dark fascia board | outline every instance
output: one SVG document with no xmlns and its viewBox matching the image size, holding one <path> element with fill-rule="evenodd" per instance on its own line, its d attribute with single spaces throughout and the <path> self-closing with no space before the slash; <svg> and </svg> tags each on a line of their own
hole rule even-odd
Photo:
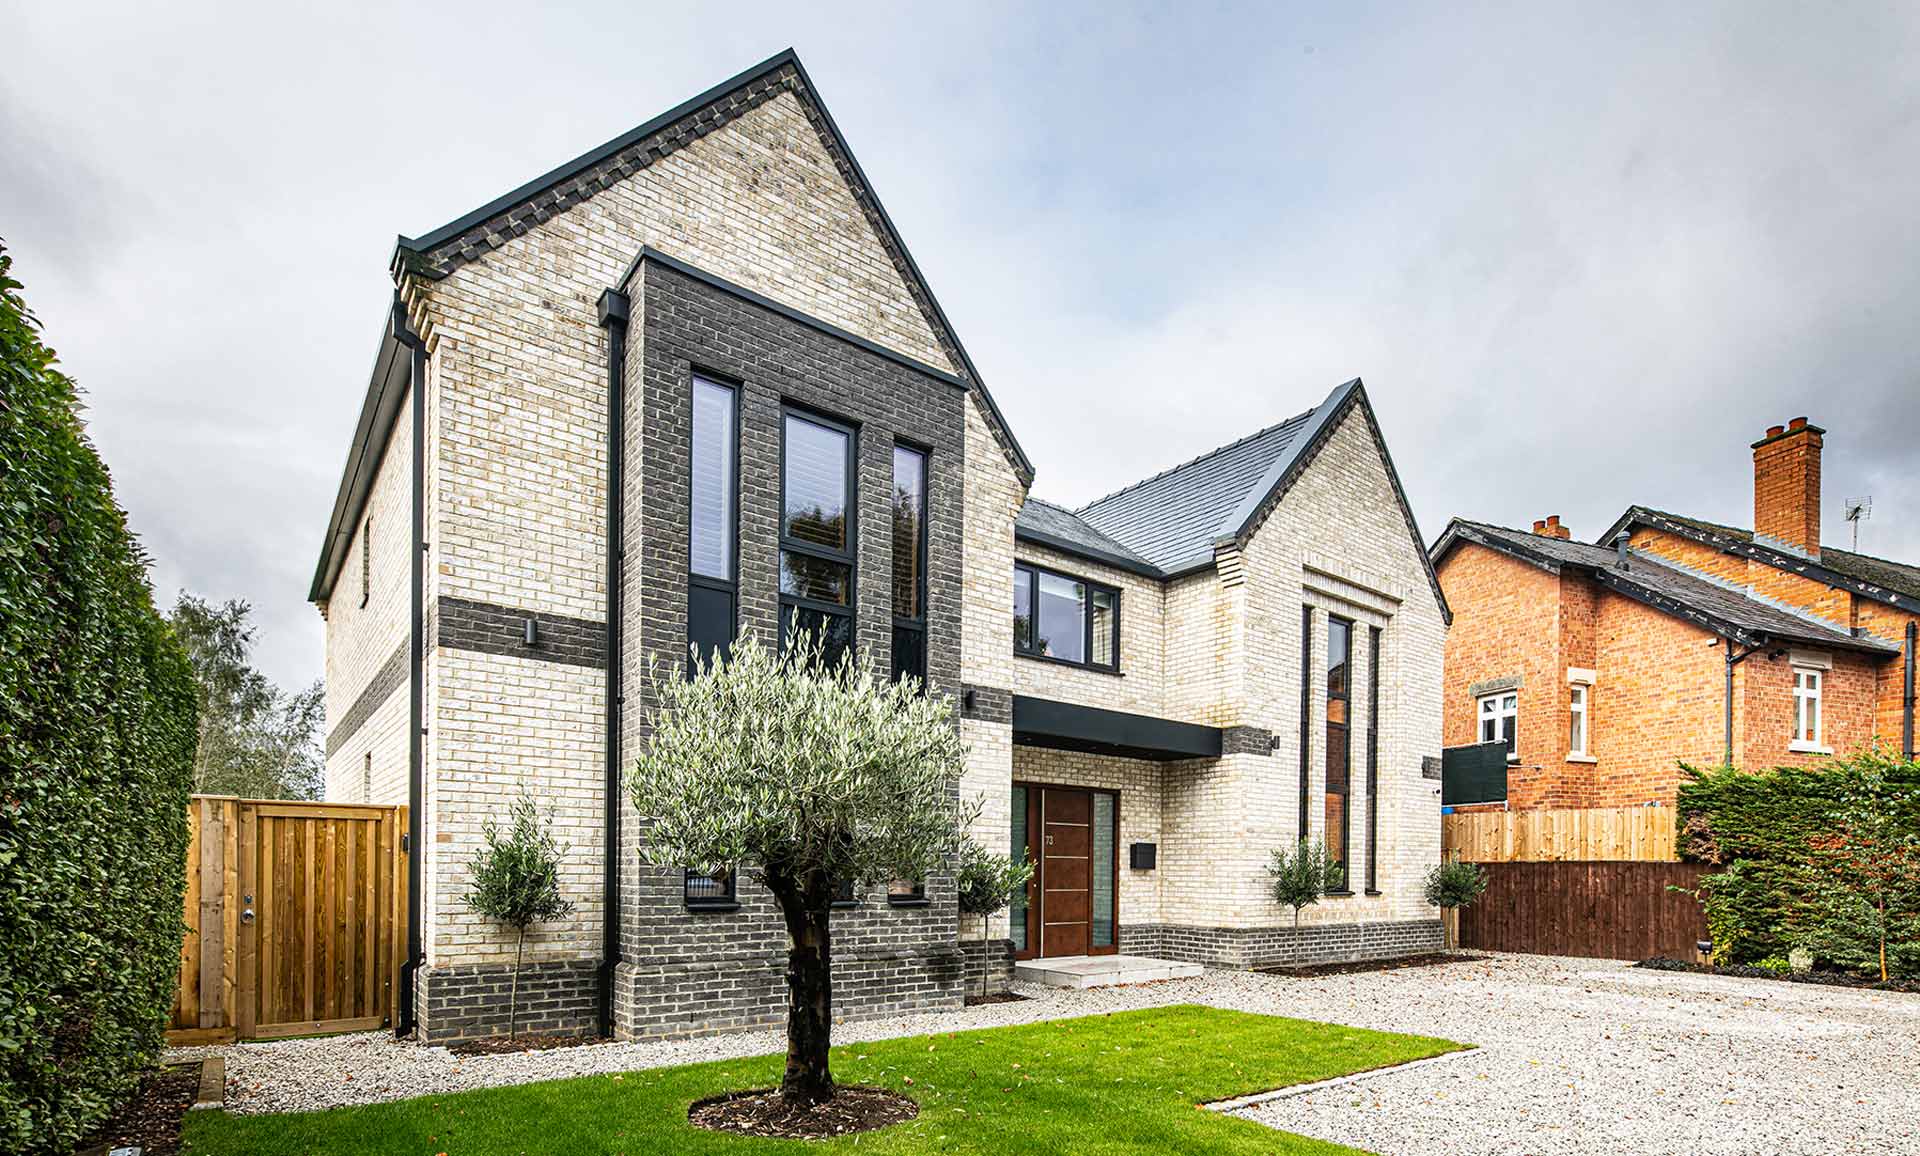
<svg viewBox="0 0 1920 1156">
<path fill-rule="evenodd" d="M 1824 634 L 1811 629 L 1802 634 L 1754 630 L 1655 590 L 1634 578 L 1633 572 L 1561 561 L 1504 538 L 1495 538 L 1455 518 L 1434 548 L 1434 558 L 1442 559 L 1463 542 L 1474 543 L 1555 574 L 1570 568 L 1592 577 L 1598 584 L 1631 599 L 1746 646 L 1760 647 L 1782 642 L 1835 647 L 1885 654 L 1890 649 L 1875 640 Z"/>
<path fill-rule="evenodd" d="M 1605 532 L 1603 543 L 1610 544 L 1616 534 L 1637 524 L 1644 524 L 1717 549 L 1727 554 L 1757 560 L 1785 572 L 1791 573 L 1913 613 L 1920 613 L 1920 599 L 1871 582 L 1834 571 L 1809 558 L 1771 547 L 1762 542 L 1715 534 L 1676 520 L 1646 507 L 1632 506 Z"/>
<path fill-rule="evenodd" d="M 397 296 L 389 308 L 387 320 L 378 346 L 365 397 L 310 588 L 308 600 L 317 604 L 329 598 L 388 444 L 401 402 L 406 395 L 411 371 L 407 322 Z"/>
<path fill-rule="evenodd" d="M 1016 742 L 1074 750 L 1125 752 L 1131 757 L 1168 761 L 1195 758 L 1218 758 L 1222 752 L 1222 734 L 1219 728 L 1021 695 L 1012 695 L 1012 727 Z"/>
<path fill-rule="evenodd" d="M 1334 388 L 1315 411 L 1308 426 L 1271 465 L 1261 481 L 1221 524 L 1217 544 L 1243 546 L 1270 510 L 1284 496 L 1350 410 L 1358 408 L 1365 417 L 1414 547 L 1420 556 L 1432 592 L 1446 625 L 1452 623 L 1452 612 L 1437 577 L 1410 504 L 1360 378 L 1356 377 Z M 1170 569 L 1173 574 L 1187 573 L 1202 567 L 1199 559 L 1191 559 Z"/>
<path fill-rule="evenodd" d="M 589 170 L 623 150 L 726 96 L 731 92 L 791 64 L 798 68 L 798 59 L 790 47 L 652 119 L 596 147 L 472 211 L 416 238 L 400 237 L 396 249 L 420 253 L 431 251 L 469 230 L 536 197 Z"/>
<path fill-rule="evenodd" d="M 1017 539 L 1158 581 L 1167 579 L 1168 575 L 1150 564 L 1079 543 L 1043 531 L 1021 528 L 1016 525 L 1015 535 Z"/>
<path fill-rule="evenodd" d="M 954 374 L 877 343 L 648 246 L 643 245 L 611 292 L 627 294 L 633 277 L 643 263 L 653 263 L 781 316 L 787 319 L 962 391 L 971 388 L 966 380 Z"/>
</svg>

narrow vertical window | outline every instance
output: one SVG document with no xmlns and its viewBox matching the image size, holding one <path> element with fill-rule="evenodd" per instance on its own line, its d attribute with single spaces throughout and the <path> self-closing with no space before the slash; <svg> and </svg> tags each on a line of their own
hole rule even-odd
<svg viewBox="0 0 1920 1156">
<path fill-rule="evenodd" d="M 1378 894 L 1377 864 L 1378 856 L 1378 801 L 1379 783 L 1378 768 L 1381 668 L 1381 627 L 1369 627 L 1368 688 L 1368 717 L 1366 759 L 1367 830 L 1366 835 L 1367 872 L 1366 891 L 1371 894 Z"/>
<path fill-rule="evenodd" d="M 1350 732 L 1352 623 L 1346 619 L 1329 616 L 1326 662 L 1326 698 L 1325 721 L 1326 767 L 1324 797 L 1324 841 L 1329 856 L 1337 865 L 1341 874 L 1338 890 L 1347 891 L 1346 874 L 1349 862 L 1350 778 Z"/>
<path fill-rule="evenodd" d="M 1095 948 L 1110 948 L 1116 946 L 1116 900 L 1115 871 L 1117 848 L 1117 797 L 1107 793 L 1095 793 L 1092 797 L 1091 894 L 1091 945 Z"/>
<path fill-rule="evenodd" d="M 371 517 L 369 514 L 363 522 L 362 543 L 362 565 L 361 569 L 362 585 L 361 607 L 367 606 L 370 600 L 371 582 Z"/>
<path fill-rule="evenodd" d="M 1303 606 L 1301 630 L 1300 709 L 1298 812 L 1298 839 L 1305 842 L 1309 835 L 1310 782 L 1311 763 L 1310 740 L 1312 727 L 1313 623 L 1313 611 L 1311 606 Z"/>
<path fill-rule="evenodd" d="M 727 655 L 736 632 L 737 579 L 735 561 L 737 530 L 737 390 L 696 375 L 692 387 L 692 440 L 690 458 L 690 488 L 688 638 L 703 662 Z"/>
<path fill-rule="evenodd" d="M 1576 683 L 1570 686 L 1568 754 L 1574 757 L 1585 757 L 1588 753 L 1588 702 L 1589 686 Z"/>
<path fill-rule="evenodd" d="M 782 495 L 780 601 L 782 650 L 806 636 L 819 636 L 824 664 L 837 665 L 853 646 L 854 562 L 854 434 L 849 426 L 789 410 L 785 414 L 782 447 Z"/>
<path fill-rule="evenodd" d="M 1014 863 L 1031 862 L 1028 846 L 1028 792 L 1024 786 L 1015 786 L 1011 788 L 1009 857 Z M 1012 949 L 1016 954 L 1028 951 L 1028 888 L 1024 886 L 1015 890 L 1009 902 L 1009 931 Z"/>
<path fill-rule="evenodd" d="M 927 580 L 927 455 L 916 448 L 895 444 L 893 455 L 892 533 L 892 594 L 893 598 L 892 675 L 895 682 L 908 676 L 926 682 Z"/>
</svg>

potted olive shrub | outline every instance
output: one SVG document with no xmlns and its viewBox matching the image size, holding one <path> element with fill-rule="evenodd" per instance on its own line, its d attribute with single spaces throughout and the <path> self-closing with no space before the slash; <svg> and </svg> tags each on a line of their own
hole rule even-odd
<svg viewBox="0 0 1920 1156">
<path fill-rule="evenodd" d="M 1034 873 L 1023 852 L 1021 862 L 1015 863 L 1007 856 L 991 853 L 970 838 L 962 843 L 957 878 L 958 902 L 961 913 L 979 917 L 981 922 L 982 968 L 981 998 L 987 997 L 989 972 L 986 949 L 989 917 L 1006 907 L 1013 894 L 1025 888 Z"/>
<path fill-rule="evenodd" d="M 1443 909 L 1444 947 L 1450 950 L 1456 946 L 1458 909 L 1473 904 L 1484 892 L 1488 884 L 1487 872 L 1477 864 L 1455 860 L 1437 865 L 1428 872 L 1425 881 L 1425 895 L 1427 902 Z"/>
<path fill-rule="evenodd" d="M 516 953 L 510 990 L 508 1039 L 514 1039 L 517 1020 L 517 990 L 527 930 L 534 923 L 562 918 L 571 913 L 573 906 L 561 893 L 557 871 L 567 848 L 554 841 L 550 818 L 541 816 L 530 798 L 523 794 L 512 805 L 508 830 L 503 834 L 491 818 L 483 824 L 483 843 L 470 862 L 471 886 L 466 901 L 476 913 L 516 930 Z"/>
<path fill-rule="evenodd" d="M 1268 871 L 1272 880 L 1271 893 L 1276 901 L 1292 908 L 1295 928 L 1299 926 L 1299 914 L 1303 907 L 1316 904 L 1328 892 L 1340 890 L 1345 882 L 1342 866 L 1330 858 L 1324 845 L 1318 841 L 1302 840 L 1292 852 L 1283 847 L 1273 851 Z"/>
</svg>

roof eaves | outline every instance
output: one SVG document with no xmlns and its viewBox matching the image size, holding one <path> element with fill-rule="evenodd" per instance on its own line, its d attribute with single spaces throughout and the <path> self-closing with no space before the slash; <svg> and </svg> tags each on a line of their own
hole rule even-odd
<svg viewBox="0 0 1920 1156">
<path fill-rule="evenodd" d="M 1165 572 L 1142 560 L 1131 558 L 1059 536 L 1045 531 L 1015 526 L 1015 538 L 1155 580 L 1163 580 L 1168 576 Z"/>
<path fill-rule="evenodd" d="M 1914 613 L 1920 613 L 1920 598 L 1869 580 L 1842 573 L 1813 560 L 1743 536 L 1733 527 L 1720 527 L 1728 533 L 1716 533 L 1703 527 L 1718 524 L 1689 519 L 1641 506 L 1633 506 L 1606 532 L 1609 538 L 1634 524 L 1644 524 L 1720 550 L 1726 554 L 1754 559 L 1781 571 L 1794 574 Z"/>
<path fill-rule="evenodd" d="M 404 308 L 396 295 L 391 303 L 370 374 L 369 382 L 308 595 L 308 601 L 318 603 L 330 598 L 351 537 L 365 505 L 409 383 L 411 364 L 403 334 L 408 331 Z"/>
</svg>

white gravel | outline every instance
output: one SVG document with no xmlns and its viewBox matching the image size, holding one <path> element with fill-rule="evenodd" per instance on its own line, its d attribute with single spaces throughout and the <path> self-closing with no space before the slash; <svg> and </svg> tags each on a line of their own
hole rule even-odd
<svg viewBox="0 0 1920 1156">
<path fill-rule="evenodd" d="M 1444 1037 L 1480 1046 L 1477 1053 L 1454 1062 L 1392 1072 L 1246 1109 L 1240 1115 L 1269 1125 L 1394 1156 L 1416 1153 L 1615 1154 L 1920 1153 L 1920 996 L 1636 970 L 1601 961 L 1499 955 L 1483 962 L 1305 979 L 1212 970 L 1193 980 L 1078 992 L 1021 986 L 1029 1001 L 839 1026 L 836 1043 L 1000 1025 L 1186 1002 Z M 540 1080 L 778 1052 L 785 1044 L 779 1032 L 754 1032 L 683 1041 L 607 1044 L 543 1052 L 461 1057 L 377 1033 L 176 1051 L 180 1059 L 218 1050 L 227 1057 L 229 1109 L 247 1113 L 314 1109 Z"/>
</svg>

